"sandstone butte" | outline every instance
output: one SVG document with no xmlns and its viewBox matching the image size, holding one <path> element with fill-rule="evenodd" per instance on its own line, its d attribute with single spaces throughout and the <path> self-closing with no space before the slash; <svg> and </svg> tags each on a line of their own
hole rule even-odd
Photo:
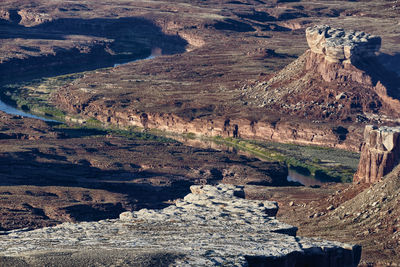
<svg viewBox="0 0 400 267">
<path fill-rule="evenodd" d="M 381 44 L 381 38 L 361 31 L 346 30 L 323 25 L 317 25 L 306 29 L 306 37 L 309 49 L 302 55 L 268 80 L 257 83 L 250 88 L 246 94 L 254 98 L 255 103 L 267 107 L 274 107 L 278 110 L 285 111 L 289 114 L 301 117 L 305 116 L 315 120 L 340 122 L 353 121 L 355 116 L 364 117 L 366 121 L 373 122 L 374 117 L 389 117 L 393 122 L 397 120 L 400 113 L 399 89 L 400 83 L 398 76 L 381 65 L 377 57 Z M 355 137 L 346 136 L 351 139 Z"/>
<path fill-rule="evenodd" d="M 380 65 L 374 53 L 380 49 L 381 38 L 363 32 L 338 29 L 327 26 L 315 26 L 307 29 L 306 36 L 310 49 L 293 62 L 266 81 L 262 80 L 243 89 L 242 97 L 255 111 L 218 115 L 214 114 L 188 118 L 177 108 L 166 107 L 162 113 L 150 104 L 145 107 L 132 106 L 121 108 L 116 104 L 108 108 L 100 89 L 92 90 L 90 94 L 81 90 L 82 86 L 92 83 L 94 78 L 83 78 L 80 82 L 62 88 L 53 94 L 52 102 L 60 108 L 72 114 L 95 118 L 103 123 L 124 126 L 136 126 L 182 133 L 193 133 L 206 136 L 227 136 L 314 145 L 360 151 L 362 140 L 363 125 L 357 122 L 380 120 L 385 116 L 390 119 L 396 118 L 400 110 L 400 103 L 396 95 L 397 78 L 387 82 L 391 74 Z M 252 114 L 264 114 L 258 119 L 250 119 Z M 118 99 L 117 95 L 107 95 L 111 99 Z M 117 71 L 112 80 L 117 79 L 119 75 Z M 186 101 L 183 95 L 178 101 Z M 143 94 L 144 100 L 150 96 Z M 133 86 L 132 93 L 136 90 Z"/>
<path fill-rule="evenodd" d="M 400 127 L 388 127 L 384 126 L 378 127 L 370 125 L 366 125 L 364 133 L 364 138 L 365 140 L 362 146 L 360 162 L 356 173 L 353 180 L 356 184 L 358 182 L 375 183 L 391 172 L 396 165 L 400 163 Z"/>
<path fill-rule="evenodd" d="M 77 224 L 66 223 L 53 227 L 49 227 L 31 231 L 16 231 L 8 232 L 0 236 L 0 255 L 6 262 L 37 266 L 54 265 L 65 266 L 71 263 L 79 265 L 85 260 L 93 265 L 101 262 L 105 265 L 117 262 L 123 265 L 144 254 L 149 255 L 170 266 L 325 266 L 358 266 L 361 254 L 361 247 L 357 245 L 349 245 L 337 242 L 326 241 L 315 238 L 305 238 L 296 236 L 297 228 L 279 221 L 275 218 L 278 208 L 277 202 L 244 199 L 245 192 L 243 186 L 217 185 L 191 186 L 191 193 L 168 207 L 160 210 L 143 209 L 138 211 L 122 213 L 118 219 L 95 222 L 85 222 Z M 113 254 L 112 262 L 107 262 L 106 256 L 111 250 Z M 68 256 L 68 262 L 62 262 Z"/>
<path fill-rule="evenodd" d="M 326 25 L 318 25 L 306 29 L 306 34 L 307 42 L 310 48 L 310 53 L 306 61 L 306 70 L 316 70 L 326 82 L 332 82 L 336 81 L 345 82 L 354 82 L 363 86 L 367 90 L 372 91 L 371 97 L 380 99 L 378 105 L 382 105 L 382 111 L 392 115 L 399 114 L 400 108 L 400 101 L 390 94 L 395 94 L 395 97 L 399 97 L 396 92 L 391 92 L 394 88 L 397 91 L 399 84 L 392 84 L 387 79 L 393 75 L 388 71 L 379 72 L 380 65 L 376 58 L 376 54 L 379 50 L 381 46 L 381 38 L 377 36 L 360 31 L 347 30 L 334 28 Z M 371 104 L 374 99 L 367 99 Z M 370 106 L 375 108 L 376 104 Z"/>
</svg>

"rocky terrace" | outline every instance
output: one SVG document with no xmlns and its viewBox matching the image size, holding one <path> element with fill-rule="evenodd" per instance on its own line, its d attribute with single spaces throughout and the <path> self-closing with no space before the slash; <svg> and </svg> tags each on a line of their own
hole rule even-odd
<svg viewBox="0 0 400 267">
<path fill-rule="evenodd" d="M 216 186 L 207 185 L 191 187 L 191 193 L 167 208 L 160 210 L 151 210 L 143 209 L 139 211 L 122 213 L 119 219 L 75 224 L 66 223 L 53 227 L 49 227 L 31 231 L 18 231 L 4 232 L 0 239 L 0 254 L 3 258 L 3 262 L 17 263 L 21 265 L 42 266 L 50 264 L 54 266 L 66 266 L 87 264 L 89 259 L 93 267 L 101 263 L 108 265 L 104 257 L 112 249 L 113 257 L 106 259 L 114 261 L 114 266 L 147 266 L 144 260 L 134 261 L 145 253 L 153 258 L 152 264 L 175 266 L 340 266 L 356 266 L 360 260 L 361 246 L 351 245 L 312 238 L 296 237 L 297 228 L 279 221 L 274 217 L 278 210 L 278 204 L 272 201 L 244 200 L 244 187 L 220 184 Z M 90 257 L 82 257 L 82 253 L 93 251 Z M 66 254 L 70 255 L 67 262 L 62 260 Z"/>
</svg>

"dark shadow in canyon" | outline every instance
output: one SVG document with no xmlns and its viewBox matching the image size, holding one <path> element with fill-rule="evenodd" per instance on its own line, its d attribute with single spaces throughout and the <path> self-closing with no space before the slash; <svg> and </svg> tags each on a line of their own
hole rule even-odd
<svg viewBox="0 0 400 267">
<path fill-rule="evenodd" d="M 150 56 L 153 48 L 160 48 L 163 54 L 171 54 L 182 53 L 186 51 L 187 41 L 176 35 L 169 35 L 164 33 L 161 28 L 149 20 L 137 17 L 126 17 L 128 18 L 108 19 L 103 18 L 89 19 L 76 19 L 68 18 L 55 20 L 31 27 L 26 27 L 3 21 L 0 33 L 0 39 L 20 38 L 25 39 L 60 40 L 68 43 L 68 37 L 73 35 L 90 36 L 107 39 L 107 41 L 98 40 L 87 45 L 75 44 L 71 39 L 72 48 L 56 48 L 54 54 L 39 56 L 33 56 L 24 59 L 14 58 L 0 65 L 0 84 L 14 80 L 25 80 L 91 70 L 112 66 L 116 63 L 122 63 L 145 58 Z M 21 48 L 25 50 L 34 49 L 29 47 Z"/>
<path fill-rule="evenodd" d="M 400 76 L 400 52 L 396 53 L 395 53 L 392 55 L 384 53 L 380 53 L 378 56 L 378 59 L 382 65 L 383 65 L 389 70 L 397 73 L 398 76 Z"/>
<path fill-rule="evenodd" d="M 395 99 L 400 100 L 400 78 L 398 74 L 393 70 L 386 67 L 390 65 L 385 66 L 381 63 L 383 59 L 389 62 L 394 62 L 400 58 L 399 55 L 392 56 L 387 54 L 382 54 L 376 58 L 372 58 L 362 61 L 354 63 L 357 68 L 363 71 L 369 76 L 371 77 L 372 84 L 375 86 L 380 82 L 387 90 L 387 95 Z"/>
</svg>

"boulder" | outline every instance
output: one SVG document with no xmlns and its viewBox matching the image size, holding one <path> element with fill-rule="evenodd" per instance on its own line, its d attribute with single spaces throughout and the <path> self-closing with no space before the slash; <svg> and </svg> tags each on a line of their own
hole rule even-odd
<svg viewBox="0 0 400 267">
<path fill-rule="evenodd" d="M 390 172 L 400 161 L 400 127 L 390 127 L 384 126 L 379 128 L 371 125 L 366 125 L 364 133 L 364 142 L 362 146 L 360 162 L 356 173 L 353 180 L 355 182 L 359 182 L 374 183 Z"/>
<path fill-rule="evenodd" d="M 306 36 L 308 44 L 312 52 L 324 55 L 326 61 L 334 63 L 341 62 L 350 63 L 354 63 L 363 58 L 375 56 L 375 53 L 379 51 L 381 44 L 381 38 L 361 31 L 354 31 L 352 30 L 346 31 L 342 29 L 333 28 L 326 25 L 315 25 L 317 26 L 310 27 L 306 29 Z"/>
</svg>

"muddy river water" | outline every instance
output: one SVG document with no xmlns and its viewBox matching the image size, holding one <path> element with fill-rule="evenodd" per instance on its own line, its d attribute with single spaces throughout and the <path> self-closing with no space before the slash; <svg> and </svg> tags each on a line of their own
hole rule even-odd
<svg viewBox="0 0 400 267">
<path fill-rule="evenodd" d="M 31 114 L 18 109 L 12 106 L 7 104 L 0 99 L 0 111 L 2 111 L 12 115 L 17 115 L 25 117 L 33 118 L 38 119 L 45 121 L 50 121 L 55 122 L 55 120 L 53 120 L 40 116 Z M 121 65 L 125 65 L 126 64 L 143 60 L 147 60 L 152 59 L 158 56 L 162 55 L 162 53 L 161 49 L 156 47 L 157 48 L 153 48 L 151 53 L 149 57 L 137 59 L 124 62 L 117 62 L 113 64 L 113 67 L 117 67 Z"/>
</svg>

